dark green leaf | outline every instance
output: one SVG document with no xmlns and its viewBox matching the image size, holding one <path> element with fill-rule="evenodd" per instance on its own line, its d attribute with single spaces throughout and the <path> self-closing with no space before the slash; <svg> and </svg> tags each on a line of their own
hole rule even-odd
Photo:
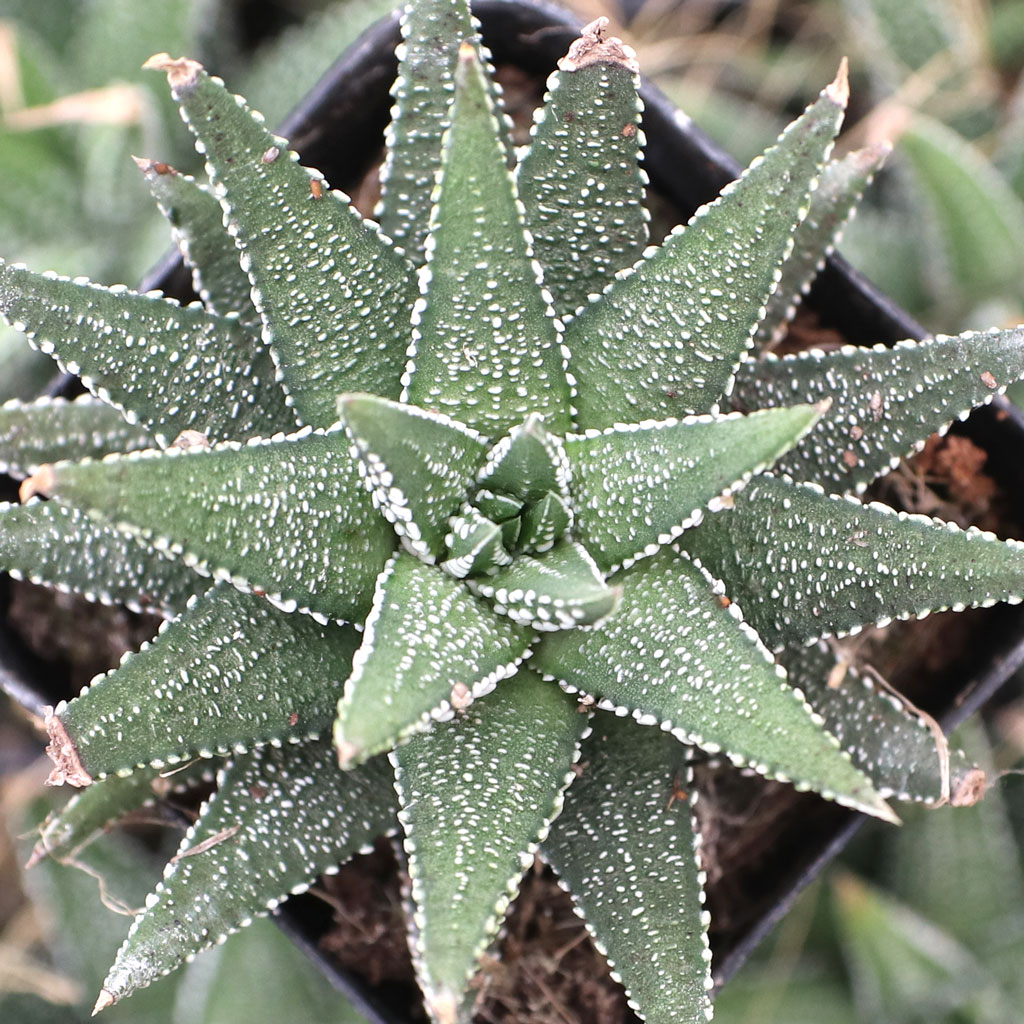
<svg viewBox="0 0 1024 1024">
<path fill-rule="evenodd" d="M 380 577 L 373 606 L 339 707 L 334 735 L 341 763 L 345 766 L 392 747 L 412 732 L 429 728 L 433 720 L 445 721 L 476 698 L 489 693 L 500 680 L 514 673 L 517 665 L 529 653 L 532 631 L 494 612 L 457 580 L 407 553 L 397 552 Z"/>
<path fill-rule="evenodd" d="M 62 773 L 79 769 L 94 778 L 142 767 L 173 765 L 196 755 L 203 757 L 245 750 L 266 742 L 299 741 L 327 732 L 359 639 L 353 627 L 318 623 L 308 615 L 285 615 L 262 598 L 240 593 L 221 583 L 207 595 L 197 599 L 181 617 L 165 624 L 156 638 L 135 654 L 126 655 L 118 669 L 99 677 L 76 699 L 58 704 L 48 725 L 52 739 L 72 744 L 77 765 L 71 766 L 61 750 L 51 782 L 60 782 Z"/>
<path fill-rule="evenodd" d="M 496 115 L 476 47 L 466 42 L 460 51 L 451 127 L 445 135 L 438 199 L 432 216 L 426 263 L 420 278 L 422 295 L 413 312 L 413 338 L 402 399 L 453 416 L 486 436 L 499 437 L 531 413 L 540 413 L 553 433 L 564 433 L 569 421 L 569 389 L 560 339 L 561 325 L 550 305 L 550 295 L 541 287 L 540 268 L 532 256 L 504 147 L 496 134 Z"/>
<path fill-rule="evenodd" d="M 541 851 L 574 897 L 600 950 L 607 956 L 614 976 L 624 984 L 631 1004 L 645 1020 L 691 1022 L 710 1019 L 710 950 L 707 939 L 709 915 L 705 909 L 698 839 L 692 830 L 689 801 L 675 792 L 683 785 L 696 801 L 689 774 L 673 775 L 682 748 L 672 737 L 651 736 L 630 721 L 599 714 L 581 752 L 581 776 L 568 791 L 565 805 Z"/>
<path fill-rule="evenodd" d="M 892 813 L 798 694 L 786 684 L 785 675 L 737 613 L 735 604 L 724 608 L 719 598 L 721 590 L 700 566 L 668 549 L 614 578 L 623 595 L 617 614 L 595 629 L 566 631 L 545 637 L 530 661 L 532 666 L 565 684 L 570 690 L 596 698 L 600 708 L 621 714 L 629 712 L 642 726 L 658 726 L 683 742 L 711 752 L 723 751 L 735 764 L 746 765 L 767 776 L 789 781 L 866 812 L 891 820 Z"/>
<path fill-rule="evenodd" d="M 392 753 L 402 808 L 399 815 L 404 829 L 414 907 L 412 946 L 414 961 L 427 1004 L 436 1019 L 452 1023 L 479 958 L 496 934 L 508 906 L 562 802 L 562 794 L 574 776 L 571 771 L 587 721 L 570 698 L 524 669 L 484 700 L 475 703 L 453 721 L 415 737 Z"/>
</svg>

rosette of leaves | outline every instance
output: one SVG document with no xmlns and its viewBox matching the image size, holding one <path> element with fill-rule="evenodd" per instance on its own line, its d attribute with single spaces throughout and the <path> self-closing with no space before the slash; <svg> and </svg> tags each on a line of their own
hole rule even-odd
<svg viewBox="0 0 1024 1024">
<path fill-rule="evenodd" d="M 71 846 L 147 794 L 152 773 L 199 758 L 228 756 L 217 787 L 129 933 L 96 1003 L 99 1010 L 167 972 L 388 832 L 402 835 L 408 863 L 410 948 L 429 1012 L 439 1022 L 466 1018 L 469 982 L 537 851 L 555 868 L 639 1013 L 655 1021 L 710 1017 L 710 956 L 689 770 L 697 749 L 890 820 L 886 797 L 966 802 L 980 781 L 965 758 L 937 743 L 921 716 L 854 676 L 835 687 L 834 658 L 813 642 L 934 609 L 1019 600 L 1024 546 L 857 500 L 855 494 L 928 437 L 1024 374 L 1024 334 L 1016 330 L 787 358 L 756 358 L 754 338 L 769 338 L 790 314 L 882 153 L 876 150 L 827 163 L 848 92 L 841 74 L 742 177 L 657 247 L 648 248 L 637 67 L 629 49 L 590 25 L 553 74 L 527 150 L 514 152 L 474 23 L 462 0 L 418 0 L 406 11 L 378 222 L 367 221 L 218 81 L 190 60 L 155 57 L 208 164 L 208 186 L 151 161 L 139 162 L 193 272 L 201 302 L 191 305 L 2 266 L 0 304 L 6 316 L 86 383 L 92 398 L 4 407 L 2 460 L 25 479 L 22 504 L 0 510 L 0 563 L 29 579 L 163 612 L 167 622 L 153 641 L 47 717 L 54 782 L 87 787 L 41 838 Z"/>
</svg>

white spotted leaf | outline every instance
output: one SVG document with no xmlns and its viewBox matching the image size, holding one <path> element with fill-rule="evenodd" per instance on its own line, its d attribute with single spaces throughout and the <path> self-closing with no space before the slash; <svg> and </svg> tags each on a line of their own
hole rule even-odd
<svg viewBox="0 0 1024 1024">
<path fill-rule="evenodd" d="M 89 600 L 109 604 L 121 604 L 136 612 L 148 611 L 170 617 L 183 611 L 191 597 L 208 589 L 211 584 L 179 561 L 168 560 L 135 538 L 89 516 L 81 510 L 51 502 L 36 501 L 23 506 L 0 503 L 0 569 L 15 577 L 80 595 Z"/>
<path fill-rule="evenodd" d="M 339 414 L 360 461 L 360 472 L 370 489 L 374 502 L 411 552 L 431 563 L 444 553 L 449 518 L 457 513 L 467 498 L 475 473 L 487 449 L 477 432 L 440 413 L 371 396 L 373 395 L 343 395 L 338 401 Z"/>
<path fill-rule="evenodd" d="M 162 54 L 147 65 L 167 72 L 172 92 L 207 161 L 208 171 L 253 287 L 253 300 L 264 323 L 264 339 L 271 347 L 287 395 L 302 423 L 325 428 L 335 420 L 335 397 L 343 391 L 360 390 L 397 396 L 410 308 L 415 287 L 409 266 L 372 224 L 365 222 L 343 194 L 332 191 L 319 174 L 302 167 L 284 140 L 269 133 L 260 119 L 193 60 L 172 61 Z M 292 242 L 299 235 L 304 240 L 299 256 Z"/>
<path fill-rule="evenodd" d="M 383 230 L 414 264 L 422 265 L 434 190 L 441 163 L 442 138 L 450 123 L 450 112 L 460 42 L 467 39 L 479 43 L 479 28 L 466 0 L 415 0 L 405 6 L 401 18 L 402 43 L 398 50 L 399 70 L 391 91 L 394 105 L 388 131 L 387 157 L 381 172 L 381 198 L 376 214 Z"/>
<path fill-rule="evenodd" d="M 786 668 L 790 684 L 798 688 L 845 750 L 849 751 L 854 764 L 869 776 L 882 796 L 933 804 L 945 797 L 956 806 L 974 802 L 983 790 L 985 775 L 957 746 L 946 746 L 948 776 L 944 775 L 942 751 L 932 728 L 922 714 L 902 698 L 886 690 L 853 665 L 842 662 L 824 641 L 810 647 L 785 649 L 778 659 Z"/>
<path fill-rule="evenodd" d="M 222 583 L 195 600 L 185 614 L 165 624 L 158 635 L 137 653 L 126 655 L 116 672 L 99 676 L 71 702 L 58 705 L 52 717 L 62 726 L 62 740 L 73 745 L 76 766 L 95 779 L 145 766 L 175 765 L 195 756 L 208 757 L 270 742 L 299 741 L 327 732 L 359 638 L 353 627 L 318 623 L 309 616 L 283 614 L 264 599 L 240 593 Z"/>
<path fill-rule="evenodd" d="M 714 753 L 722 751 L 737 764 L 747 765 L 765 776 L 787 780 L 869 813 L 891 820 L 892 814 L 864 776 L 814 718 L 810 706 L 785 682 L 785 674 L 749 628 L 744 628 L 735 606 L 722 606 L 720 588 L 702 567 L 669 549 L 614 577 L 623 597 L 616 615 L 594 629 L 566 631 L 544 638 L 530 664 L 575 692 L 591 697 L 605 710 L 626 709 L 641 725 L 670 731 L 681 741 Z"/>
<path fill-rule="evenodd" d="M 221 774 L 217 794 L 203 807 L 142 913 L 136 918 L 105 981 L 99 1002 L 107 1006 L 179 967 L 194 954 L 251 923 L 252 919 L 276 908 L 288 893 L 305 890 L 315 877 L 368 847 L 376 836 L 394 830 L 396 806 L 387 762 L 379 758 L 347 773 L 337 771 L 328 738 L 280 748 L 268 747 L 240 756 Z"/>
<path fill-rule="evenodd" d="M 230 579 L 240 590 L 259 589 L 285 610 L 307 610 L 330 619 L 359 620 L 368 611 L 376 578 L 393 546 L 393 535 L 374 509 L 349 453 L 349 441 L 341 430 L 327 433 L 302 431 L 295 435 L 240 444 L 228 443 L 209 450 L 198 448 L 110 456 L 100 462 L 58 463 L 40 473 L 39 489 L 63 502 L 97 513 L 117 528 L 144 539 L 151 547 L 179 556 L 204 575 Z M 331 557 L 335 545 L 347 547 L 346 558 Z"/>
<path fill-rule="evenodd" d="M 219 315 L 237 314 L 240 320 L 255 336 L 259 336 L 261 320 L 252 303 L 250 282 L 240 265 L 238 249 L 230 235 L 224 230 L 221 204 L 211 190 L 166 164 L 151 160 L 136 161 L 160 210 L 170 225 L 173 237 L 185 262 L 192 272 L 193 287 L 208 310 Z"/>
<path fill-rule="evenodd" d="M 614 424 L 712 412 L 730 387 L 733 374 L 749 347 L 764 305 L 776 288 L 781 266 L 791 250 L 794 231 L 805 213 L 812 186 L 832 145 L 846 102 L 845 78 L 841 75 L 799 119 L 789 126 L 777 142 L 711 205 L 702 207 L 685 228 L 676 228 L 659 249 L 650 249 L 636 266 L 619 277 L 600 299 L 585 307 L 567 327 L 565 341 L 571 353 L 570 370 L 579 390 L 574 401 L 578 428 L 603 428 Z"/>
<path fill-rule="evenodd" d="M 739 602 L 748 621 L 773 650 L 787 644 L 806 644 L 823 637 L 856 633 L 866 624 L 886 624 L 893 619 L 927 615 L 931 611 L 990 605 L 1002 600 L 1018 604 L 1024 593 L 1024 542 L 999 540 L 991 533 L 893 510 L 874 502 L 866 506 L 853 499 L 826 495 L 817 487 L 763 474 L 736 497 L 734 508 L 710 518 L 684 536 L 682 544 L 725 584 L 726 593 Z"/>
<path fill-rule="evenodd" d="M 752 477 L 766 468 L 810 430 L 822 414 L 822 407 L 807 405 L 755 413 L 747 417 L 718 415 L 616 427 L 566 439 L 566 450 L 572 470 L 572 482 L 577 536 L 604 571 L 611 571 L 652 553 L 704 518 L 705 511 L 715 512 Z"/>
<path fill-rule="evenodd" d="M 493 689 L 498 682 L 512 674 L 528 652 L 533 635 L 529 629 L 493 612 L 490 607 L 443 571 L 400 550 L 382 572 L 372 608 L 338 710 L 334 733 L 340 761 L 347 765 L 393 747 L 411 733 L 430 728 L 433 721 L 447 719 Z"/>
<path fill-rule="evenodd" d="M 828 353 L 816 350 L 780 359 L 770 356 L 760 362 L 744 364 L 737 376 L 734 402 L 749 409 L 829 398 L 832 404 L 814 431 L 778 462 L 777 469 L 801 481 L 811 481 L 838 492 L 860 492 L 877 477 L 895 467 L 901 458 L 921 449 L 932 432 L 944 432 L 955 419 L 963 419 L 971 409 L 985 404 L 1024 376 L 1024 327 L 897 343 L 892 349 L 881 345 L 868 348 L 848 346 Z"/>
<path fill-rule="evenodd" d="M 545 104 L 537 109 L 529 149 L 515 172 L 537 258 L 545 269 L 545 281 L 552 293 L 555 309 L 562 315 L 572 315 L 591 295 L 600 294 L 616 272 L 636 263 L 647 244 L 649 212 L 643 202 L 646 179 L 637 158 L 645 140 L 639 126 L 642 106 L 638 93 L 640 82 L 635 53 L 617 39 L 604 37 L 605 26 L 598 21 L 587 28 L 549 79 Z"/>
<path fill-rule="evenodd" d="M 89 390 L 150 431 L 161 445 L 169 444 L 183 430 L 196 430 L 215 440 L 244 438 L 281 429 L 282 422 L 290 420 L 281 391 L 261 373 L 261 343 L 236 319 L 209 314 L 198 304 L 183 306 L 156 293 L 142 294 L 123 288 L 104 288 L 80 278 L 72 280 L 52 274 L 38 274 L 0 260 L 0 314 L 25 334 L 33 345 L 54 356 L 62 368 L 80 375 Z"/>
<path fill-rule="evenodd" d="M 521 554 L 507 566 L 500 567 L 489 576 L 466 580 L 470 589 L 488 600 L 499 613 L 539 631 L 565 630 L 593 623 L 614 612 L 621 592 L 617 587 L 607 585 L 594 561 L 581 545 L 568 539 L 563 539 L 546 551 L 536 554 Z"/>
<path fill-rule="evenodd" d="M 78 852 L 129 813 L 156 803 L 158 799 L 171 795 L 179 797 L 195 787 L 211 783 L 221 762 L 215 759 L 198 761 L 170 770 L 155 767 L 141 768 L 126 776 L 109 776 L 80 790 L 60 809 L 50 813 L 40 827 L 39 838 L 35 844 L 29 867 L 47 857 L 60 861 L 73 859 Z"/>
<path fill-rule="evenodd" d="M 552 436 L 545 428 L 542 418 L 533 413 L 492 446 L 476 478 L 477 486 L 491 494 L 514 499 L 520 503 L 539 500 L 550 492 L 569 499 L 569 463 L 561 439 Z"/>
<path fill-rule="evenodd" d="M 754 335 L 755 347 L 771 346 L 779 341 L 814 279 L 837 244 L 864 191 L 891 151 L 890 144 L 880 143 L 852 152 L 843 158 L 829 162 L 824 168 L 818 185 L 811 195 L 807 216 L 795 230 L 793 252 L 783 265 L 778 286 L 766 305 L 766 311 Z"/>
<path fill-rule="evenodd" d="M 436 1021 L 452 1024 L 479 958 L 495 935 L 539 843 L 546 837 L 552 819 L 558 814 L 587 722 L 572 700 L 525 669 L 484 699 L 473 703 L 465 713 L 427 733 L 414 736 L 391 754 L 401 806 L 399 817 L 405 832 L 413 906 L 410 941 L 415 966 L 428 1009 Z"/>
<path fill-rule="evenodd" d="M 0 406 L 0 471 L 16 477 L 23 477 L 32 473 L 42 464 L 65 458 L 98 457 L 112 452 L 136 450 L 153 447 L 153 439 L 141 425 L 128 423 L 118 410 L 90 395 L 84 395 L 72 401 L 62 398 L 40 398 L 32 402 L 9 401 Z"/>
<path fill-rule="evenodd" d="M 505 148 L 496 132 L 497 117 L 476 46 L 465 42 L 460 50 L 451 127 L 445 134 L 441 173 L 427 247 L 428 260 L 420 272 L 421 297 L 414 310 L 412 341 L 402 400 L 453 416 L 486 436 L 499 437 L 531 413 L 540 413 L 551 431 L 562 434 L 568 425 L 569 391 L 560 339 L 561 324 L 555 317 L 526 233 L 521 206 L 507 165 Z"/>
<path fill-rule="evenodd" d="M 690 802 L 696 798 L 689 771 L 680 765 L 685 748 L 665 735 L 649 736 L 623 719 L 601 714 L 582 746 L 580 779 L 568 791 L 564 808 L 540 850 L 571 894 L 600 950 L 607 956 L 615 978 L 623 983 L 631 1006 L 651 1022 L 697 1022 L 710 1018 L 710 950 L 706 939 L 710 916 L 704 908 L 704 875 L 699 858 L 700 843 L 691 826 Z"/>
</svg>

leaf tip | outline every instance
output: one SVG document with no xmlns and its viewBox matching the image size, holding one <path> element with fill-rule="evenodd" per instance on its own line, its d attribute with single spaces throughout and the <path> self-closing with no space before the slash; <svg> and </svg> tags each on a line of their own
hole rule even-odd
<svg viewBox="0 0 1024 1024">
<path fill-rule="evenodd" d="M 93 779 L 82 764 L 77 747 L 69 735 L 66 728 L 51 706 L 45 709 L 45 725 L 50 742 L 46 749 L 46 753 L 54 763 L 54 767 L 46 781 L 47 785 L 58 786 L 66 783 L 75 787 L 86 787 L 92 783 Z"/>
<path fill-rule="evenodd" d="M 360 746 L 339 736 L 336 730 L 335 739 L 335 746 L 338 765 L 341 770 L 347 770 L 356 766 L 362 758 L 363 750 Z"/>
<path fill-rule="evenodd" d="M 198 62 L 189 58 L 171 58 L 165 51 L 152 56 L 142 65 L 142 69 L 162 71 L 166 73 L 169 84 L 173 91 L 180 92 L 194 88 L 203 69 L 202 65 Z"/>
<path fill-rule="evenodd" d="M 558 62 L 559 71 L 574 72 L 595 64 L 616 65 L 624 67 L 634 74 L 639 74 L 639 64 L 634 50 L 617 37 L 604 37 L 609 23 L 609 18 L 601 16 L 582 28 L 580 37 L 571 44 L 567 53 Z"/>
<path fill-rule="evenodd" d="M 101 989 L 91 1014 L 91 1016 L 95 1016 L 105 1009 L 115 1004 L 116 998 L 111 992 L 106 989 Z"/>
<path fill-rule="evenodd" d="M 430 993 L 427 997 L 431 1018 L 439 1024 L 456 1024 L 458 1007 L 458 1001 L 453 993 L 447 989 Z"/>
<path fill-rule="evenodd" d="M 849 98 L 849 68 L 848 59 L 844 56 L 840 63 L 836 78 L 825 90 L 826 95 L 839 107 L 845 108 Z"/>
<path fill-rule="evenodd" d="M 179 172 L 172 166 L 164 162 L 146 158 L 142 158 L 132 155 L 132 158 L 141 172 L 147 179 L 152 180 L 159 176 L 168 175 L 177 175 Z"/>
<path fill-rule="evenodd" d="M 950 804 L 955 807 L 973 806 L 984 797 L 987 787 L 987 777 L 985 771 L 978 767 L 974 767 L 965 774 L 950 797 Z"/>
<path fill-rule="evenodd" d="M 23 480 L 19 488 L 19 499 L 24 504 L 37 495 L 48 496 L 54 488 L 55 480 L 52 465 L 44 464 L 38 468 L 35 473 Z"/>
</svg>

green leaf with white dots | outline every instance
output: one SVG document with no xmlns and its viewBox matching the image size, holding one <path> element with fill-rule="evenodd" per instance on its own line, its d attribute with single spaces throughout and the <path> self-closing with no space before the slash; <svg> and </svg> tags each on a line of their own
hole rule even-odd
<svg viewBox="0 0 1024 1024">
<path fill-rule="evenodd" d="M 795 232 L 793 252 L 783 264 L 778 286 L 766 305 L 766 312 L 754 335 L 754 347 L 771 346 L 779 341 L 818 272 L 823 268 L 826 258 L 835 248 L 864 191 L 891 151 L 891 144 L 881 143 L 852 152 L 842 159 L 829 162 L 823 170 L 818 186 L 811 195 L 808 213 Z"/>
<path fill-rule="evenodd" d="M 90 392 L 122 411 L 129 422 L 142 424 L 164 446 L 187 428 L 207 434 L 212 440 L 237 439 L 275 431 L 288 416 L 282 393 L 258 372 L 261 345 L 236 319 L 209 314 L 198 304 L 183 306 L 156 293 L 140 294 L 121 287 L 104 288 L 82 279 L 71 280 L 52 274 L 38 274 L 0 260 L 0 312 L 16 329 L 24 331 L 32 344 L 56 359 L 61 368 L 79 375 Z"/>
<path fill-rule="evenodd" d="M 892 814 L 864 776 L 822 727 L 804 700 L 785 681 L 785 675 L 733 605 L 724 608 L 719 598 L 721 588 L 700 565 L 668 549 L 615 577 L 623 598 L 616 615 L 592 630 L 563 631 L 543 639 L 530 664 L 574 691 L 595 698 L 600 708 L 632 715 L 641 725 L 658 726 L 681 741 L 711 752 L 724 751 L 735 763 L 748 766 L 769 777 L 792 781 L 801 788 L 810 788 L 845 804 L 892 821 Z"/>
<path fill-rule="evenodd" d="M 553 433 L 563 433 L 568 425 L 569 393 L 559 329 L 523 224 L 523 209 L 507 166 L 504 147 L 495 133 L 497 118 L 476 47 L 464 42 L 459 56 L 452 123 L 445 136 L 438 199 L 432 216 L 426 263 L 420 272 L 421 297 L 414 308 L 409 364 L 403 379 L 403 400 L 453 416 L 486 436 L 499 437 L 532 412 L 540 414 Z"/>
<path fill-rule="evenodd" d="M 649 213 L 643 199 L 646 176 L 639 168 L 638 157 L 645 140 L 639 128 L 642 104 L 639 98 L 639 69 L 633 51 L 617 39 L 603 37 L 606 21 L 588 25 L 548 81 L 548 95 L 535 114 L 530 147 L 517 170 L 517 180 L 537 258 L 545 269 L 545 282 L 551 291 L 557 312 L 571 316 L 591 295 L 600 294 L 617 272 L 636 263 L 647 244 Z"/>
<path fill-rule="evenodd" d="M 248 276 L 241 269 L 238 250 L 232 238 L 224 229 L 221 204 L 211 190 L 166 164 L 151 160 L 136 160 L 138 165 L 160 210 L 170 225 L 175 242 L 192 273 L 193 287 L 209 311 L 224 316 L 233 313 L 257 337 L 262 322 L 252 303 Z"/>
<path fill-rule="evenodd" d="M 130 812 L 152 805 L 160 798 L 172 793 L 181 794 L 192 786 L 213 781 L 219 761 L 201 760 L 171 771 L 153 767 L 138 769 L 127 776 L 109 776 L 77 792 L 65 806 L 49 815 L 40 827 L 40 837 L 34 847 L 29 867 L 48 857 L 59 861 L 74 858 L 77 852 Z"/>
<path fill-rule="evenodd" d="M 147 65 L 167 72 L 171 90 L 205 157 L 211 181 L 225 208 L 227 225 L 241 252 L 242 265 L 253 285 L 252 298 L 264 322 L 264 340 L 270 345 L 289 399 L 302 423 L 325 428 L 335 420 L 335 399 L 340 392 L 358 390 L 397 397 L 415 285 L 408 265 L 370 222 L 364 221 L 343 194 L 330 190 L 320 174 L 300 166 L 286 141 L 269 133 L 260 119 L 193 60 L 172 61 L 162 54 Z"/>
<path fill-rule="evenodd" d="M 517 499 L 520 503 L 539 500 L 550 492 L 569 498 L 569 463 L 561 440 L 548 433 L 540 416 L 530 415 L 523 423 L 515 427 L 488 450 L 486 461 L 478 473 L 476 484 L 487 492 Z"/>
<path fill-rule="evenodd" d="M 887 625 L 892 619 L 920 616 L 951 607 L 957 610 L 1000 602 L 1019 603 L 1024 592 L 1024 542 L 999 540 L 989 533 L 891 509 L 875 502 L 865 506 L 854 499 L 825 495 L 817 485 L 797 484 L 765 473 L 735 497 L 735 507 L 711 517 L 683 536 L 682 543 L 716 576 L 724 580 L 728 595 L 739 602 L 747 619 L 770 648 L 809 643 L 825 636 L 854 634 L 867 624 Z"/>
<path fill-rule="evenodd" d="M 381 198 L 377 214 L 382 229 L 415 264 L 421 265 L 425 257 L 424 249 L 436 180 L 441 164 L 442 137 L 450 124 L 451 103 L 460 42 L 467 39 L 479 43 L 479 24 L 471 14 L 467 0 L 414 0 L 405 7 L 401 19 L 402 42 L 398 49 L 399 69 L 391 90 L 393 102 L 392 118 L 387 131 L 387 156 L 381 172 Z"/>
<path fill-rule="evenodd" d="M 436 726 L 432 732 L 415 736 L 391 754 L 396 770 L 414 908 L 412 916 L 412 953 L 426 1003 L 435 1021 L 453 1024 L 478 960 L 496 934 L 510 902 L 553 818 L 558 815 L 587 722 L 575 702 L 525 669 L 449 723 Z"/>
<path fill-rule="evenodd" d="M 66 780 L 78 785 L 76 771 L 92 778 L 131 771 L 137 767 L 174 765 L 194 756 L 208 757 L 271 742 L 300 741 L 327 731 L 360 638 L 353 627 L 318 623 L 309 616 L 283 614 L 263 599 L 239 593 L 226 584 L 219 584 L 208 594 L 196 599 L 181 617 L 164 624 L 156 638 L 135 654 L 126 655 L 118 669 L 100 676 L 73 701 L 57 705 L 48 723 L 51 739 L 70 746 Z M 60 762 L 51 781 L 60 782 Z"/>
<path fill-rule="evenodd" d="M 701 208 L 685 228 L 676 228 L 660 249 L 653 250 L 568 325 L 565 337 L 578 392 L 574 400 L 578 427 L 601 428 L 624 422 L 713 412 L 730 387 L 733 375 L 751 341 L 763 308 L 777 285 L 780 268 L 791 249 L 794 231 L 806 212 L 810 192 L 831 147 L 848 97 L 844 72 L 803 115 L 786 129 L 776 146 L 759 159 L 711 205 Z"/>
<path fill-rule="evenodd" d="M 985 775 L 962 751 L 939 740 L 934 730 L 940 728 L 895 693 L 888 692 L 838 656 L 823 641 L 811 647 L 786 649 L 778 659 L 786 668 L 790 684 L 799 689 L 853 761 L 871 779 L 882 796 L 933 804 L 944 798 L 956 806 L 973 803 L 984 793 Z"/>
<path fill-rule="evenodd" d="M 388 762 L 378 758 L 350 772 L 338 772 L 329 738 L 281 748 L 269 747 L 238 757 L 221 776 L 217 794 L 205 804 L 144 910 L 134 922 L 105 981 L 98 1006 L 111 1005 L 185 963 L 187 959 L 278 906 L 287 894 L 304 891 L 316 876 L 335 867 L 367 847 L 376 836 L 395 829 L 395 798 Z"/>
<path fill-rule="evenodd" d="M 477 468 L 487 448 L 477 432 L 440 413 L 367 395 L 344 395 L 338 401 L 338 411 L 359 460 L 359 468 L 378 506 L 409 549 L 424 561 L 433 562 L 444 552 L 449 520 L 464 504 Z"/>
<path fill-rule="evenodd" d="M 410 734 L 430 727 L 433 720 L 446 721 L 477 698 L 491 692 L 499 681 L 512 674 L 528 652 L 533 632 L 496 613 L 449 575 L 403 551 L 395 554 L 381 575 L 372 608 L 338 710 L 334 734 L 341 764 L 349 765 L 392 747 Z"/>
<path fill-rule="evenodd" d="M 85 511 L 53 502 L 32 502 L 25 506 L 0 503 L 0 568 L 15 577 L 69 592 L 106 604 L 121 604 L 136 612 L 153 612 L 167 616 L 181 613 L 192 596 L 208 589 L 211 583 L 180 562 L 165 558 L 135 538 L 89 516 Z"/>
<path fill-rule="evenodd" d="M 651 554 L 703 519 L 705 509 L 716 511 L 753 476 L 768 467 L 812 428 L 822 414 L 822 406 L 804 406 L 754 413 L 747 417 L 715 415 L 615 427 L 566 440 L 566 449 L 571 467 L 577 535 L 604 571 L 612 571 Z"/>
<path fill-rule="evenodd" d="M 598 948 L 607 956 L 614 977 L 624 985 L 631 1007 L 653 1024 L 710 1020 L 710 950 L 707 939 L 709 915 L 704 908 L 704 876 L 699 857 L 700 842 L 692 827 L 688 799 L 672 799 L 680 785 L 693 794 L 691 773 L 678 769 L 682 748 L 672 737 L 649 735 L 629 721 L 598 714 L 581 751 L 581 776 L 567 792 L 564 809 L 540 850 L 579 907 Z"/>
<path fill-rule="evenodd" d="M 153 447 L 153 439 L 140 425 L 128 423 L 118 410 L 90 395 L 84 395 L 72 401 L 61 398 L 40 398 L 32 402 L 10 401 L 0 406 L 0 471 L 16 477 L 24 477 L 34 472 L 42 464 L 65 458 L 97 457 L 116 451 L 128 451 Z"/>
<path fill-rule="evenodd" d="M 469 588 L 492 603 L 496 611 L 519 623 L 540 631 L 562 630 L 595 623 L 615 610 L 620 592 L 618 588 L 607 586 L 596 564 L 582 545 L 563 539 L 547 551 L 534 555 L 522 553 L 509 565 L 499 568 L 493 575 L 465 581 Z"/>
<path fill-rule="evenodd" d="M 873 480 L 897 465 L 901 458 L 921 449 L 932 432 L 944 433 L 954 419 L 965 419 L 970 410 L 986 403 L 1024 376 L 1024 327 L 911 342 L 869 348 L 847 347 L 827 353 L 815 350 L 779 359 L 772 357 L 742 366 L 738 374 L 733 402 L 751 409 L 828 398 L 833 402 L 814 431 L 778 462 L 776 469 L 798 480 L 818 483 L 830 490 L 861 492 Z"/>
<path fill-rule="evenodd" d="M 343 431 L 311 432 L 307 429 L 292 436 L 253 440 L 244 445 L 231 442 L 206 450 L 195 448 L 110 456 L 101 462 L 57 463 L 39 475 L 39 490 L 69 504 L 100 514 L 117 528 L 145 540 L 153 548 L 178 556 L 202 574 L 231 580 L 240 590 L 258 589 L 286 611 L 305 610 L 329 619 L 361 620 L 369 609 L 375 581 L 394 545 L 393 534 L 375 510 L 350 455 L 350 442 Z"/>
</svg>

